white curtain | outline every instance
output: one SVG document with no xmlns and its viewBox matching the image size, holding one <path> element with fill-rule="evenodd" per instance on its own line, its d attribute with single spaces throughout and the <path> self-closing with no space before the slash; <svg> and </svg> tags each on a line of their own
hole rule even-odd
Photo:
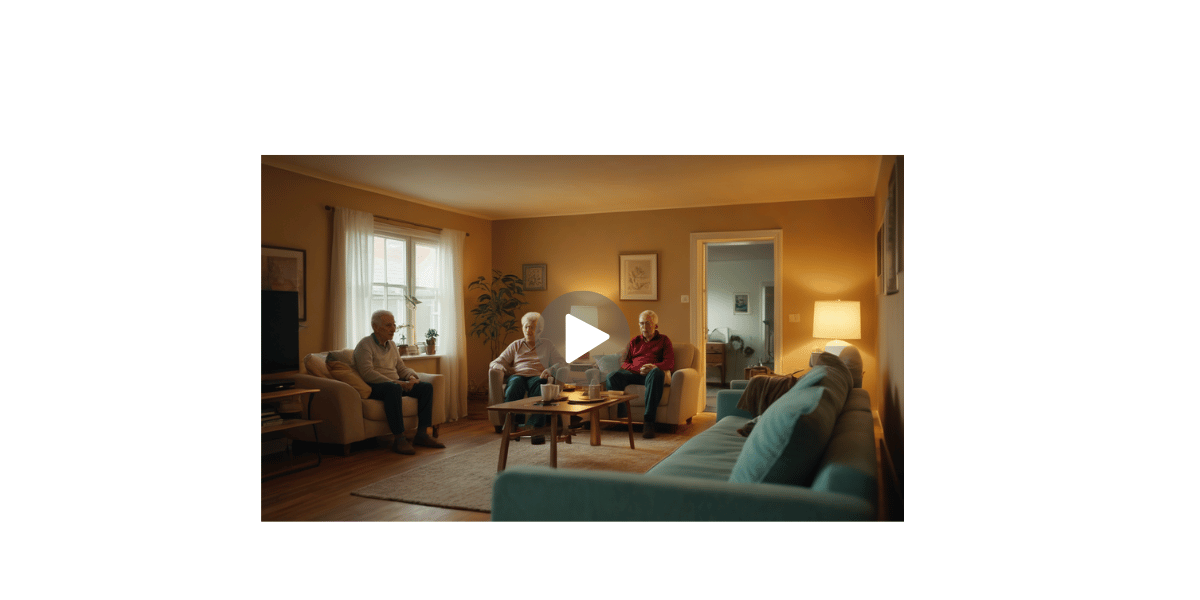
<svg viewBox="0 0 1200 600">
<path fill-rule="evenodd" d="M 337 207 L 334 211 L 334 227 L 331 272 L 331 320 L 332 350 L 353 348 L 361 338 L 370 333 L 370 315 L 372 282 L 374 217 L 368 213 Z"/>
<path fill-rule="evenodd" d="M 466 234 L 461 231 L 445 229 L 441 232 L 441 248 L 440 281 L 442 296 L 443 331 L 439 334 L 438 351 L 444 355 L 440 360 L 440 370 L 444 378 L 447 407 L 447 419 L 451 421 L 466 417 L 468 412 L 466 348 L 466 333 L 462 284 L 464 247 Z"/>
</svg>

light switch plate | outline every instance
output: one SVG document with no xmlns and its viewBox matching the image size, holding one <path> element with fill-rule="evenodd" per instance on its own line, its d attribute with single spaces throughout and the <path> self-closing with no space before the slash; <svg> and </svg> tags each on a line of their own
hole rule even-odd
<svg viewBox="0 0 1200 600">
<path fill-rule="evenodd" d="M 687 295 L 682 295 L 681 298 L 681 303 L 688 303 L 689 301 L 689 296 Z"/>
<path fill-rule="evenodd" d="M 798 314 L 789 314 L 789 322 L 798 323 L 800 320 L 800 315 Z"/>
</svg>

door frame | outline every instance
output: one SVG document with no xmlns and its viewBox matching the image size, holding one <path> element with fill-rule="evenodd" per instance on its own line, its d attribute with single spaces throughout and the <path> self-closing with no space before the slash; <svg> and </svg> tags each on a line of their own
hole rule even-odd
<svg viewBox="0 0 1200 600">
<path fill-rule="evenodd" d="M 772 347 L 776 365 L 775 372 L 788 372 L 782 369 L 782 344 L 779 325 L 782 315 L 782 248 L 783 242 L 782 229 L 690 233 L 689 249 L 690 273 L 689 279 L 690 301 L 689 333 L 690 340 L 701 357 L 697 360 L 701 384 L 698 400 L 699 412 L 705 408 L 707 372 L 706 364 L 703 358 L 705 347 L 705 326 L 707 319 L 707 244 L 718 243 L 745 241 L 771 242 L 773 247 L 773 264 L 775 287 L 773 320 L 777 324 Z"/>
</svg>

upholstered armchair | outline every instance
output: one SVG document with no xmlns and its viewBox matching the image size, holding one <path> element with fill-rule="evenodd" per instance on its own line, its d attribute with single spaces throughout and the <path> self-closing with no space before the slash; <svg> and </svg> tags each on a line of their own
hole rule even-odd
<svg viewBox="0 0 1200 600">
<path fill-rule="evenodd" d="M 676 370 L 665 374 L 663 395 L 656 416 L 656 423 L 676 426 L 690 422 L 700 409 L 702 387 L 699 374 L 695 364 L 697 353 L 690 343 L 673 343 Z M 597 358 L 598 368 L 589 369 L 585 374 L 588 383 L 596 382 L 604 384 L 609 374 L 619 368 L 620 360 L 619 355 L 604 355 Z M 631 385 L 626 387 L 625 391 L 638 397 L 629 402 L 634 422 L 642 422 L 645 409 L 645 385 Z M 617 410 L 615 406 L 606 408 L 608 414 L 602 414 L 600 418 L 617 419 Z"/>
<path fill-rule="evenodd" d="M 303 414 L 314 420 L 322 420 L 316 426 L 320 443 L 341 445 L 343 455 L 349 455 L 350 444 L 373 437 L 387 437 L 392 435 L 388 425 L 382 401 L 369 398 L 370 388 L 353 370 L 353 348 L 339 351 L 314 353 L 304 357 L 305 373 L 287 375 L 286 378 L 294 380 L 297 388 L 319 389 L 312 395 L 310 407 L 309 395 L 304 395 L 302 401 Z M 438 436 L 438 426 L 447 421 L 443 375 L 418 373 L 419 380 L 433 385 L 432 435 Z M 416 398 L 405 396 L 401 402 L 406 431 L 410 435 L 415 432 L 418 423 Z M 288 431 L 289 437 L 306 441 L 314 441 L 311 427 L 300 427 Z"/>
</svg>

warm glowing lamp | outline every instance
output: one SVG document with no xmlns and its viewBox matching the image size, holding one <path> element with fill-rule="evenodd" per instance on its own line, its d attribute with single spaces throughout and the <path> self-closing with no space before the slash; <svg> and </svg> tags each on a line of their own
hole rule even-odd
<svg viewBox="0 0 1200 600">
<path fill-rule="evenodd" d="M 838 301 L 819 301 L 815 302 L 813 337 L 831 339 L 825 346 L 825 351 L 838 353 L 841 348 L 853 345 L 838 338 L 861 339 L 860 301 Z"/>
</svg>

